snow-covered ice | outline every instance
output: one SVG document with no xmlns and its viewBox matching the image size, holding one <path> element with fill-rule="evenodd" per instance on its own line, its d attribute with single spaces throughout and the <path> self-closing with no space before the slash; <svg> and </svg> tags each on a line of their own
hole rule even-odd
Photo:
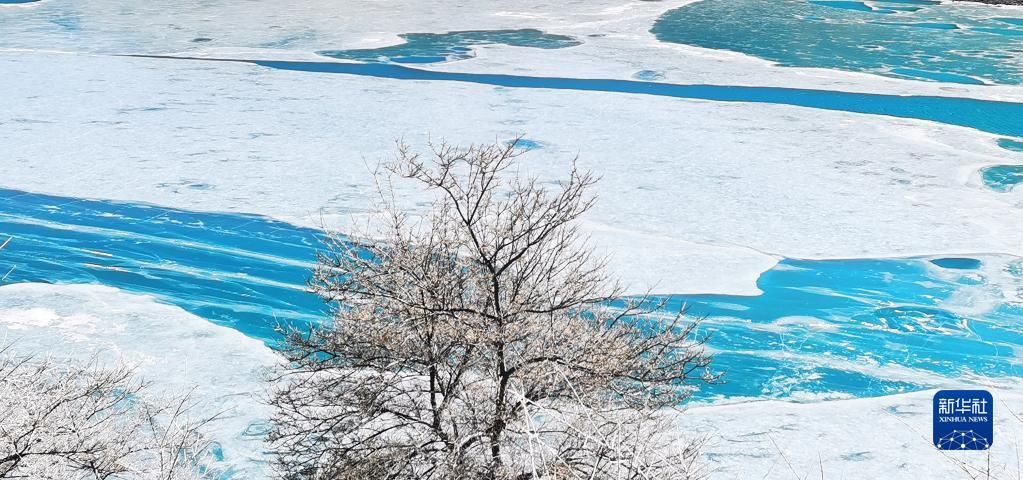
<svg viewBox="0 0 1023 480">
<path fill-rule="evenodd" d="M 783 86 L 869 92 L 1022 100 L 1023 87 L 973 86 L 910 81 L 842 71 L 781 67 L 743 55 L 659 42 L 648 30 L 660 14 L 690 1 L 630 2 L 597 1 L 556 7 L 522 2 L 373 3 L 340 9 L 333 2 L 310 1 L 282 10 L 276 2 L 210 2 L 197 6 L 162 1 L 128 5 L 101 0 L 81 9 L 64 0 L 48 0 L 26 8 L 0 10 L 0 63 L 7 85 L 0 125 L 4 186 L 63 195 L 145 201 L 186 208 L 256 212 L 315 226 L 371 209 L 371 165 L 391 157 L 396 137 L 421 145 L 429 137 L 461 143 L 508 139 L 524 133 L 547 145 L 526 157 L 524 168 L 558 179 L 573 156 L 605 177 L 596 192 L 602 199 L 588 220 L 598 243 L 614 254 L 616 271 L 638 291 L 654 284 L 660 293 L 756 293 L 755 278 L 782 257 L 837 258 L 946 253 L 1023 253 L 1023 231 L 1007 219 L 1019 210 L 1021 192 L 995 195 L 983 189 L 978 170 L 984 166 L 1023 162 L 1023 155 L 997 148 L 991 135 L 927 122 L 778 106 L 641 98 L 622 94 L 532 91 L 483 86 L 397 81 L 272 71 L 256 66 L 54 53 L 182 53 L 247 58 L 313 59 L 315 50 L 377 47 L 401 42 L 398 33 L 480 29 L 537 28 L 582 39 L 582 46 L 552 50 L 493 45 L 478 47 L 476 59 L 430 66 L 441 70 L 629 79 L 638 70 L 656 71 L 668 82 Z M 191 182 L 212 186 L 207 189 L 169 188 Z"/>
<path fill-rule="evenodd" d="M 461 143 L 510 139 L 524 133 L 546 145 L 523 158 L 523 168 L 551 180 L 565 175 L 572 157 L 604 177 L 596 191 L 600 200 L 588 219 L 597 243 L 614 254 L 616 271 L 638 290 L 650 285 L 665 293 L 755 293 L 754 279 L 781 257 L 810 258 L 876 257 L 944 253 L 1023 253 L 1023 229 L 1010 220 L 1023 192 L 997 194 L 984 188 L 977 170 L 1023 156 L 998 147 L 990 134 L 930 122 L 783 106 L 663 99 L 602 92 L 527 91 L 479 85 L 392 80 L 274 70 L 243 64 L 24 52 L 0 54 L 9 94 L 0 117 L 0 143 L 5 144 L 3 186 L 70 196 L 144 201 L 189 209 L 247 211 L 307 224 L 366 213 L 373 206 L 372 166 L 392 158 L 396 137 L 421 145 L 429 138 Z M 198 182 L 210 188 L 169 188 L 183 182 Z M 407 199 L 417 198 L 407 186 L 400 186 Z"/>
<path fill-rule="evenodd" d="M 210 438 L 221 445 L 226 466 L 233 466 L 239 478 L 258 478 L 264 470 L 263 435 L 270 408 L 261 400 L 266 392 L 264 377 L 279 359 L 269 348 L 233 329 L 218 326 L 175 307 L 158 303 L 150 297 L 128 294 L 112 288 L 96 285 L 15 284 L 0 286 L 0 344 L 19 354 L 86 362 L 94 357 L 106 364 L 122 363 L 134 367 L 137 377 L 150 383 L 149 392 L 175 398 L 190 392 L 196 407 L 188 413 L 196 418 L 208 418 L 222 414 L 209 428 Z"/>
<path fill-rule="evenodd" d="M 799 478 L 854 479 L 928 478 L 1016 478 L 1021 469 L 1018 453 L 1023 446 L 1023 421 L 1018 417 L 1023 410 L 1023 394 L 1018 383 L 981 385 L 994 396 L 994 442 L 988 452 L 944 452 L 937 450 L 931 442 L 932 402 L 934 390 L 874 398 L 850 399 L 808 403 L 767 401 L 690 408 L 680 419 L 680 428 L 696 437 L 707 435 L 708 443 L 705 452 L 711 479 L 774 479 L 783 480 Z"/>
</svg>

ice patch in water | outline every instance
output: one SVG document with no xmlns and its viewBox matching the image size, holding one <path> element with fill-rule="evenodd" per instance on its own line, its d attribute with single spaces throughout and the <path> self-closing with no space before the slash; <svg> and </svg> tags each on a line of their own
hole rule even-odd
<svg viewBox="0 0 1023 480">
<path fill-rule="evenodd" d="M 937 308 L 933 308 L 910 306 L 880 308 L 868 315 L 854 317 L 854 320 L 861 321 L 864 326 L 875 327 L 894 332 L 911 332 L 926 331 L 949 334 L 967 330 L 967 320 L 948 311 Z"/>
<path fill-rule="evenodd" d="M 412 64 L 431 63 L 468 59 L 475 56 L 474 47 L 491 44 L 502 44 L 511 46 L 548 49 L 557 49 L 580 45 L 579 41 L 569 36 L 549 34 L 536 29 L 521 29 L 519 30 L 500 30 L 454 31 L 440 34 L 426 33 L 411 33 L 399 35 L 405 40 L 403 44 L 371 49 L 335 50 L 320 51 L 319 54 L 334 58 L 367 62 L 388 62 Z"/>
<path fill-rule="evenodd" d="M 1023 36 L 1023 30 L 1019 30 L 1010 28 L 986 27 L 975 27 L 970 30 L 997 35 L 1015 37 Z"/>
<path fill-rule="evenodd" d="M 809 3 L 827 7 L 866 12 L 874 12 L 875 9 L 862 2 L 852 1 L 821 0 L 820 0 L 809 0 Z"/>
<path fill-rule="evenodd" d="M 998 18 L 994 19 L 996 20 L 1013 25 L 1019 26 L 1023 26 L 1023 18 Z"/>
</svg>

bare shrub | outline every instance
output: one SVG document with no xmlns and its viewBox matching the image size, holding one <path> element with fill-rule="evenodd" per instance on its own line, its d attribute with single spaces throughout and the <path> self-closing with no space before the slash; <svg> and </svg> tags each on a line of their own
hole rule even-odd
<svg viewBox="0 0 1023 480">
<path fill-rule="evenodd" d="M 105 367 L 95 360 L 83 365 L 17 356 L 7 347 L 0 350 L 0 478 L 53 479 L 147 479 L 178 480 L 200 478 L 210 462 L 208 444 L 198 430 L 206 422 L 191 422 L 187 417 L 188 397 L 172 402 L 161 402 L 146 398 L 144 384 L 134 379 L 130 369 L 123 367 Z"/>
<path fill-rule="evenodd" d="M 312 281 L 315 292 L 336 306 L 332 324 L 288 330 L 285 359 L 271 403 L 277 408 L 269 438 L 278 471 L 287 479 L 600 479 L 695 478 L 697 445 L 680 437 L 670 415 L 690 394 L 692 381 L 714 381 L 702 340 L 694 334 L 698 323 L 647 298 L 622 300 L 623 288 L 605 274 L 605 260 L 594 255 L 574 222 L 594 204 L 587 192 L 597 178 L 573 168 L 568 180 L 549 190 L 537 181 L 507 174 L 518 152 L 512 144 L 461 148 L 435 145 L 428 160 L 400 145 L 397 162 L 389 168 L 391 175 L 413 180 L 437 195 L 429 214 L 417 220 L 401 212 L 383 191 L 388 220 L 385 231 L 372 234 L 377 240 L 354 244 L 339 236 L 331 237 Z"/>
</svg>

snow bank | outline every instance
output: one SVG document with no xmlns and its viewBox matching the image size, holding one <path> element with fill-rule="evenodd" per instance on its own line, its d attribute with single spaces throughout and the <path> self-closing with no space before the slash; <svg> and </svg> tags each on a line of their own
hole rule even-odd
<svg viewBox="0 0 1023 480">
<path fill-rule="evenodd" d="M 707 435 L 710 441 L 704 456 L 714 479 L 875 478 L 1015 478 L 1020 470 L 1019 455 L 1023 433 L 1023 421 L 1016 417 L 1023 409 L 1023 391 L 1016 382 L 985 386 L 994 396 L 995 429 L 993 446 L 989 451 L 941 452 L 931 444 L 933 390 L 875 398 L 828 401 L 816 403 L 796 403 L 769 401 L 692 408 L 681 417 L 680 428 L 695 435 Z M 964 474 L 964 465 L 973 475 Z"/>
<path fill-rule="evenodd" d="M 210 436 L 221 445 L 226 463 L 234 467 L 239 478 L 261 477 L 265 470 L 262 437 L 271 410 L 259 400 L 265 389 L 262 377 L 279 358 L 260 342 L 229 328 L 216 326 L 175 307 L 157 303 L 150 297 L 128 294 L 112 288 L 92 285 L 15 284 L 0 287 L 0 345 L 12 344 L 18 354 L 84 361 L 97 354 L 102 361 L 122 362 L 134 366 L 139 377 L 152 383 L 149 391 L 176 397 L 195 389 L 192 397 L 197 404 L 193 414 L 203 418 L 223 413 L 222 418 L 210 425 Z"/>
</svg>

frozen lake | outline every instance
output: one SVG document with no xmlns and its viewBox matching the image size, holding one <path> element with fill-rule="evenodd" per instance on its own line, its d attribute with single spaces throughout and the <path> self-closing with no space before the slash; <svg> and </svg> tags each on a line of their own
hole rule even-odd
<svg viewBox="0 0 1023 480">
<path fill-rule="evenodd" d="M 727 381 L 699 392 L 694 424 L 724 437 L 707 458 L 734 478 L 789 477 L 773 459 L 774 438 L 796 442 L 798 435 L 850 435 L 824 449 L 823 458 L 848 477 L 920 452 L 899 423 L 922 421 L 929 389 L 972 386 L 1001 387 L 1012 409 L 1023 408 L 1015 388 L 1021 372 L 1023 285 L 1023 88 L 1023 10 L 933 1 L 729 0 L 625 2 L 606 0 L 554 7 L 545 2 L 398 2 L 338 8 L 336 1 L 307 0 L 283 10 L 277 2 L 0 1 L 0 69 L 6 83 L 0 125 L 0 242 L 12 238 L 0 261 L 0 335 L 21 335 L 33 350 L 84 353 L 96 348 L 147 359 L 150 371 L 177 389 L 189 380 L 230 386 L 203 392 L 219 406 L 231 404 L 234 393 L 259 389 L 259 371 L 272 363 L 278 322 L 321 322 L 328 308 L 304 289 L 324 227 L 341 230 L 373 215 L 373 163 L 391 158 L 396 137 L 420 147 L 436 137 L 460 144 L 528 137 L 520 171 L 554 183 L 565 176 L 572 158 L 601 175 L 597 206 L 581 223 L 599 249 L 612 255 L 611 268 L 637 292 L 648 289 L 701 317 Z M 221 431 L 229 462 L 258 469 L 259 413 L 248 397 L 233 406 L 249 411 Z M 891 415 L 885 434 L 903 439 L 898 455 L 867 445 L 874 434 L 856 424 L 857 413 L 878 410 Z M 179 371 L 158 366 L 183 351 L 202 368 Z M 791 450 L 795 464 L 815 469 L 822 450 Z M 398 186 L 402 204 L 414 212 L 424 204 L 421 193 Z M 784 428 L 761 423 L 799 416 L 816 421 Z M 1015 459 L 1007 443 L 994 459 L 1007 466 Z M 904 471 L 949 472 L 939 466 L 911 464 Z"/>
</svg>

